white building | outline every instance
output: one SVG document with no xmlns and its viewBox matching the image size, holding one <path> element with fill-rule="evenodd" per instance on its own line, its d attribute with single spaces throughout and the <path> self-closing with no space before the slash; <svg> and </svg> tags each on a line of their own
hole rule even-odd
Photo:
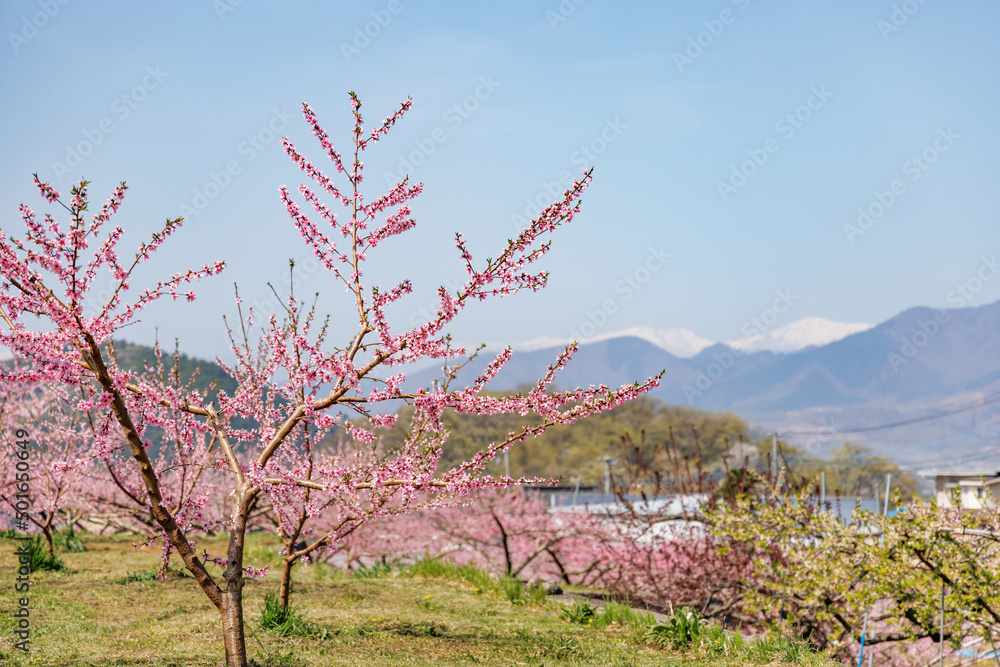
<svg viewBox="0 0 1000 667">
<path fill-rule="evenodd" d="M 966 509 L 982 509 L 986 507 L 996 507 L 1000 494 L 1000 468 L 985 468 L 984 469 L 950 470 L 924 470 L 917 473 L 922 477 L 934 479 L 936 498 L 940 507 L 953 507 L 952 499 L 957 490 L 960 506 Z"/>
</svg>

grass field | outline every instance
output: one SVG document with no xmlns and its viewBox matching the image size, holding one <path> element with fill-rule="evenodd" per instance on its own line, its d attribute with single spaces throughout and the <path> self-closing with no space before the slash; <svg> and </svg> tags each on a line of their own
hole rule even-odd
<svg viewBox="0 0 1000 667">
<path fill-rule="evenodd" d="M 271 564 L 271 574 L 245 588 L 248 654 L 261 667 L 452 665 L 605 665 L 617 667 L 723 665 L 833 665 L 782 639 L 759 644 L 716 632 L 714 648 L 677 650 L 650 632 L 651 618 L 616 604 L 595 615 L 579 604 L 572 608 L 524 591 L 513 583 L 493 580 L 480 571 L 431 562 L 409 570 L 373 571 L 367 576 L 347 576 L 325 564 L 297 567 L 291 605 L 301 613 L 270 630 L 259 626 L 266 593 L 277 591 L 278 542 L 273 536 L 256 534 L 248 537 L 248 564 Z M 0 664 L 15 666 L 222 666 L 221 626 L 217 612 L 186 573 L 173 572 L 166 581 L 150 579 L 159 562 L 159 547 L 131 547 L 134 537 L 83 537 L 88 551 L 58 554 L 70 571 L 35 573 L 30 594 L 31 652 L 27 655 L 13 648 L 15 620 L 10 614 L 22 593 L 14 594 L 15 566 L 14 541 L 0 539 Z M 225 553 L 223 540 L 205 544 L 211 553 Z"/>
</svg>

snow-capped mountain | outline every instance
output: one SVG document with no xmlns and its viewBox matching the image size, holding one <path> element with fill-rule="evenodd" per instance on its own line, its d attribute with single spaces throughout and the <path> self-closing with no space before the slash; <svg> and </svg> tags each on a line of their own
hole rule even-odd
<svg viewBox="0 0 1000 667">
<path fill-rule="evenodd" d="M 658 330 L 647 326 L 639 326 L 578 341 L 580 343 L 591 343 L 620 338 L 639 338 L 669 352 L 679 358 L 689 358 L 695 356 L 703 350 L 715 344 L 713 341 L 703 338 L 688 330 L 675 328 Z M 527 352 L 566 345 L 572 342 L 570 338 L 539 337 L 523 343 L 511 346 L 517 351 Z"/>
<path fill-rule="evenodd" d="M 843 323 L 816 317 L 803 319 L 782 327 L 750 337 L 729 341 L 723 341 L 726 346 L 746 352 L 768 351 L 782 353 L 794 352 L 810 347 L 822 346 L 842 339 L 850 335 L 870 329 L 873 325 L 862 323 Z M 716 342 L 702 337 L 689 330 L 680 328 L 656 329 L 646 326 L 639 326 L 578 341 L 582 343 L 594 343 L 619 338 L 638 338 L 650 343 L 682 359 L 695 357 L 704 350 L 716 344 Z M 517 351 L 527 352 L 566 345 L 572 341 L 568 338 L 540 337 L 512 347 Z"/>
<path fill-rule="evenodd" d="M 811 347 L 819 347 L 843 339 L 850 335 L 871 329 L 874 325 L 863 323 L 843 323 L 817 317 L 809 317 L 773 330 L 749 337 L 725 342 L 729 347 L 746 352 L 768 351 L 782 353 L 794 352 Z"/>
</svg>

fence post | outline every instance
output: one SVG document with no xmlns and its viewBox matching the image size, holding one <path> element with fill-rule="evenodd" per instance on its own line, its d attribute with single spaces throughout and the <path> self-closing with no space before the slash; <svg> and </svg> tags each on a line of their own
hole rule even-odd
<svg viewBox="0 0 1000 667">
<path fill-rule="evenodd" d="M 945 597 L 945 586 L 944 581 L 942 581 L 941 604 L 940 626 L 939 637 L 940 645 L 939 666 L 943 667 L 944 663 L 944 644 L 943 635 L 944 631 Z"/>
<path fill-rule="evenodd" d="M 858 667 L 862 667 L 866 634 L 867 630 L 867 625 L 870 608 L 866 609 L 866 613 L 864 618 L 861 641 L 859 656 Z"/>
</svg>

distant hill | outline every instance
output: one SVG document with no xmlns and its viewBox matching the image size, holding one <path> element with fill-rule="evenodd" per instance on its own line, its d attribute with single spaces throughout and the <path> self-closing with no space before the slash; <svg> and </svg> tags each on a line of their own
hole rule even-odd
<svg viewBox="0 0 1000 667">
<path fill-rule="evenodd" d="M 200 367 L 200 371 L 193 387 L 199 390 L 207 390 L 213 383 L 228 394 L 233 395 L 237 386 L 236 380 L 226 373 L 224 369 L 215 362 L 195 359 L 181 353 L 178 359 L 179 374 L 182 384 L 188 382 Z M 136 372 L 142 372 L 147 365 L 155 369 L 156 359 L 154 348 L 131 343 L 121 340 L 113 343 L 120 366 Z M 165 374 L 171 373 L 174 365 L 172 349 L 163 349 L 162 360 Z M 216 396 L 213 391 L 211 397 Z"/>
<path fill-rule="evenodd" d="M 971 406 L 1000 392 L 1000 302 L 979 307 L 947 310 L 912 308 L 874 327 L 821 346 L 783 354 L 769 351 L 742 352 L 720 343 L 707 348 L 691 358 L 682 359 L 644 339 L 633 337 L 614 338 L 581 345 L 578 353 L 556 380 L 559 386 L 619 385 L 645 378 L 665 369 L 667 374 L 653 395 L 668 403 L 710 410 L 731 410 L 754 423 L 783 432 L 844 430 L 854 426 L 882 425 Z M 1000 404 L 910 426 L 849 435 L 896 459 L 918 463 L 970 455 L 982 455 L 984 448 L 997 450 L 998 429 L 991 428 L 1000 416 Z M 517 352 L 489 386 L 495 390 L 508 390 L 540 377 L 562 348 L 555 347 L 531 352 Z M 821 452 L 844 441 L 847 435 L 803 435 L 791 439 Z M 464 369 L 457 380 L 465 384 L 481 371 L 492 357 L 487 355 Z M 408 378 L 411 388 L 429 382 L 437 373 L 429 369 Z"/>
<path fill-rule="evenodd" d="M 218 408 L 218 403 L 216 398 L 218 390 L 222 390 L 232 397 L 237 389 L 237 381 L 215 362 L 193 358 L 181 353 L 178 358 L 178 367 L 181 384 L 186 384 L 198 372 L 191 388 L 201 391 L 208 391 L 214 382 L 215 389 L 208 392 L 206 400 L 215 402 Z M 115 350 L 119 363 L 123 368 L 142 373 L 146 366 L 156 368 L 156 360 L 154 348 L 122 341 L 115 341 Z M 163 349 L 162 356 L 164 373 L 167 378 L 174 369 L 173 349 Z M 231 424 L 236 428 L 245 429 L 254 427 L 257 422 L 237 416 L 232 418 Z M 159 429 L 150 429 L 149 436 L 157 446 L 162 435 Z"/>
<path fill-rule="evenodd" d="M 647 341 L 637 338 L 616 338 L 586 345 L 582 345 L 572 361 L 557 377 L 556 382 L 559 387 L 587 386 L 594 384 L 620 385 L 643 379 L 666 368 L 668 375 L 694 380 L 695 373 L 680 359 Z M 527 382 L 533 383 L 545 374 L 562 348 L 558 347 L 530 352 L 516 352 L 488 386 L 502 392 Z M 495 357 L 485 350 L 459 373 L 456 382 L 463 385 L 471 383 Z M 409 375 L 405 387 L 412 389 L 427 385 L 440 374 L 438 369 L 432 368 Z"/>
</svg>

